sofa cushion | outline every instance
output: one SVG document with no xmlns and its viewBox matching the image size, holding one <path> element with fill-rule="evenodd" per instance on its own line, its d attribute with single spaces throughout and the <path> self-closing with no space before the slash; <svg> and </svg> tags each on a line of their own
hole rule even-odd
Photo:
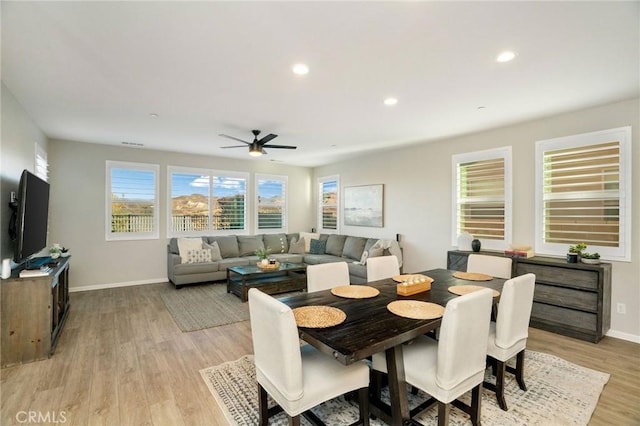
<svg viewBox="0 0 640 426">
<path fill-rule="evenodd" d="M 264 234 L 263 237 L 264 247 L 270 249 L 272 254 L 281 253 L 287 253 L 289 249 L 289 243 L 286 235 L 282 233 L 278 234 Z"/>
<path fill-rule="evenodd" d="M 237 266 L 244 266 L 256 263 L 251 263 L 249 259 L 241 257 L 236 257 L 234 258 L 227 258 L 223 259 L 218 262 L 218 269 L 225 272 L 228 267 Z"/>
<path fill-rule="evenodd" d="M 179 254 L 183 263 L 188 263 L 188 254 L 189 250 L 198 250 L 203 248 L 203 242 L 202 238 L 178 238 L 177 243 L 179 251 Z"/>
<path fill-rule="evenodd" d="M 235 235 L 228 236 L 214 236 L 208 237 L 208 242 L 211 243 L 215 241 L 217 242 L 223 259 L 239 257 L 239 252 L 238 241 Z"/>
<path fill-rule="evenodd" d="M 342 256 L 350 259 L 359 260 L 361 259 L 367 239 L 362 237 L 358 237 L 348 236 L 345 241 Z"/>
<path fill-rule="evenodd" d="M 372 246 L 380 240 L 377 238 L 368 238 L 365 245 L 364 249 L 365 251 L 369 251 Z"/>
<path fill-rule="evenodd" d="M 304 239 L 305 243 L 305 252 L 309 253 L 310 247 L 310 243 L 311 239 L 320 239 L 320 235 L 321 234 L 317 233 L 299 232 L 299 238 L 300 240 Z"/>
<path fill-rule="evenodd" d="M 367 271 L 366 266 L 359 263 L 348 262 L 349 275 L 354 276 L 361 278 L 366 279 L 367 275 Z"/>
<path fill-rule="evenodd" d="M 194 249 L 188 250 L 187 257 L 187 263 L 207 263 L 211 262 L 211 249 L 205 249 L 199 248 L 201 249 Z"/>
<path fill-rule="evenodd" d="M 174 270 L 174 274 L 178 276 L 197 274 L 213 273 L 218 271 L 218 262 L 209 262 L 207 263 L 187 263 L 175 265 Z"/>
<path fill-rule="evenodd" d="M 325 254 L 326 250 L 327 241 L 323 241 L 315 239 L 312 239 L 310 243 L 310 248 L 309 253 L 312 254 Z"/>
<path fill-rule="evenodd" d="M 203 247 L 210 250 L 211 254 L 211 260 L 213 261 L 217 261 L 222 259 L 222 257 L 218 243 L 214 241 L 210 244 L 205 242 L 203 242 Z"/>
<path fill-rule="evenodd" d="M 294 254 L 285 253 L 281 254 L 275 254 L 269 257 L 275 258 L 278 262 L 283 263 L 283 262 L 298 263 L 302 263 L 303 261 L 303 253 L 301 254 Z"/>
<path fill-rule="evenodd" d="M 265 249 L 261 235 L 255 235 L 253 236 L 237 236 L 239 251 L 239 256 L 249 256 L 254 255 L 256 250 Z"/>
<path fill-rule="evenodd" d="M 343 249 L 347 235 L 341 235 L 333 234 L 328 236 L 326 246 L 325 252 L 332 255 L 337 256 L 343 256 Z"/>
<path fill-rule="evenodd" d="M 291 242 L 289 248 L 289 253 L 292 254 L 300 254 L 304 255 L 305 253 L 305 243 L 304 239 L 296 239 Z"/>
<path fill-rule="evenodd" d="M 304 263 L 309 264 L 331 263 L 332 262 L 342 262 L 346 260 L 344 258 L 331 255 L 323 254 L 306 254 L 304 257 Z"/>
</svg>

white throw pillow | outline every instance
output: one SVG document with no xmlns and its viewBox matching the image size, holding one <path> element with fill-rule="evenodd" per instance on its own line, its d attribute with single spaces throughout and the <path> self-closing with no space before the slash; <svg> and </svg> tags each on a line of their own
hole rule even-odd
<svg viewBox="0 0 640 426">
<path fill-rule="evenodd" d="M 182 263 L 188 263 L 188 254 L 189 250 L 195 250 L 203 248 L 203 243 L 202 238 L 178 238 L 177 243 Z"/>
<path fill-rule="evenodd" d="M 317 233 L 299 232 L 299 236 L 301 240 L 302 239 L 304 238 L 305 244 L 305 252 L 309 254 L 310 250 L 311 239 L 320 239 L 320 235 L 321 234 Z"/>
<path fill-rule="evenodd" d="M 191 249 L 193 250 L 188 250 L 187 263 L 202 263 L 211 262 L 211 249 Z"/>
</svg>

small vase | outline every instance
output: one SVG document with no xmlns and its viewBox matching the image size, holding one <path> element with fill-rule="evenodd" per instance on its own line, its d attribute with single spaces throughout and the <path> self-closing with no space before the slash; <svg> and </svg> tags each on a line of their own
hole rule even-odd
<svg viewBox="0 0 640 426">
<path fill-rule="evenodd" d="M 268 265 L 269 263 L 268 259 L 264 258 L 266 259 L 261 259 L 261 265 Z"/>
<path fill-rule="evenodd" d="M 474 239 L 471 244 L 471 245 L 473 252 L 479 252 L 481 248 L 481 244 L 480 240 L 476 239 Z"/>
<path fill-rule="evenodd" d="M 567 253 L 566 257 L 567 263 L 578 263 L 578 261 L 579 255 L 576 253 Z"/>
</svg>

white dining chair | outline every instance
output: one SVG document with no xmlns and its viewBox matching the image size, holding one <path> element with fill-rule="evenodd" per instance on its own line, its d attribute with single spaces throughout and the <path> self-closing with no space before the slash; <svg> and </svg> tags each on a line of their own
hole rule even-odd
<svg viewBox="0 0 640 426">
<path fill-rule="evenodd" d="M 387 256 L 380 256 L 367 259 L 366 265 L 367 273 L 367 281 L 371 282 L 389 278 L 400 274 L 398 260 L 395 255 L 389 255 Z"/>
<path fill-rule="evenodd" d="M 307 292 L 314 292 L 333 288 L 333 287 L 341 285 L 349 285 L 350 282 L 348 266 L 346 262 L 334 262 L 322 264 L 310 265 L 306 268 L 307 279 Z"/>
<path fill-rule="evenodd" d="M 483 273 L 496 277 L 506 279 L 510 279 L 512 275 L 512 258 L 488 255 L 469 254 L 467 264 L 467 272 Z"/>
<path fill-rule="evenodd" d="M 412 417 L 437 402 L 438 406 L 438 425 L 447 425 L 451 402 L 472 389 L 472 405 L 466 409 L 474 425 L 480 425 L 481 401 L 481 394 L 486 362 L 486 339 L 488 335 L 493 295 L 491 289 L 483 289 L 448 301 L 442 320 L 438 342 L 426 336 L 417 337 L 410 345 L 403 346 L 403 359 L 406 382 L 430 395 L 430 400 L 411 411 Z M 386 355 L 383 351 L 372 356 L 372 369 L 387 373 Z M 456 405 L 463 404 L 458 401 Z"/>
<path fill-rule="evenodd" d="M 495 385 L 485 382 L 485 387 L 495 392 L 497 401 L 502 410 L 508 410 L 504 394 L 504 386 L 505 370 L 515 374 L 516 380 L 520 388 L 525 391 L 527 390 L 524 380 L 524 358 L 530 318 L 532 308 L 535 284 L 535 275 L 530 273 L 506 281 L 503 287 L 496 321 L 490 323 L 490 328 L 487 351 L 489 362 L 493 364 L 496 381 Z M 516 356 L 516 368 L 506 366 L 506 362 Z"/>
<path fill-rule="evenodd" d="M 320 352 L 310 345 L 300 346 L 297 327 L 291 308 L 274 298 L 252 287 L 249 291 L 249 300 L 250 320 L 254 351 L 254 358 L 259 394 L 259 416 L 261 425 L 268 425 L 269 410 L 267 404 L 268 393 L 289 417 L 289 425 L 300 425 L 300 415 L 323 402 L 358 389 L 361 425 L 369 425 L 368 385 L 369 381 L 369 368 L 363 361 L 345 366 L 330 356 Z"/>
</svg>

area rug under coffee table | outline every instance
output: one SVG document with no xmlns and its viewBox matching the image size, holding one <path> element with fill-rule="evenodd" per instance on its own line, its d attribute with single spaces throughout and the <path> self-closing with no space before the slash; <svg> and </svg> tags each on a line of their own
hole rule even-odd
<svg viewBox="0 0 640 426">
<path fill-rule="evenodd" d="M 493 394 L 485 389 L 483 393 L 481 423 L 486 426 L 525 425 L 586 425 L 590 420 L 604 386 L 609 381 L 609 374 L 585 368 L 548 354 L 531 351 L 526 351 L 525 380 L 529 391 L 521 391 L 511 375 L 507 375 L 505 394 L 509 410 L 505 412 L 499 408 Z M 201 370 L 201 374 L 231 425 L 250 426 L 258 424 L 258 399 L 253 356 L 247 355 L 237 360 Z M 348 424 L 358 419 L 358 408 L 340 396 L 312 410 L 327 424 L 336 426 Z M 437 406 L 421 413 L 417 420 L 424 425 L 437 424 Z M 450 425 L 466 425 L 470 423 L 468 416 L 455 408 L 451 408 Z M 410 395 L 409 405 L 412 409 L 427 397 L 421 392 L 417 396 Z M 270 425 L 288 425 L 286 416 L 282 413 L 270 420 Z M 371 425 L 384 425 L 378 420 L 372 420 Z M 305 418 L 301 420 L 304 425 L 309 425 Z"/>
</svg>

